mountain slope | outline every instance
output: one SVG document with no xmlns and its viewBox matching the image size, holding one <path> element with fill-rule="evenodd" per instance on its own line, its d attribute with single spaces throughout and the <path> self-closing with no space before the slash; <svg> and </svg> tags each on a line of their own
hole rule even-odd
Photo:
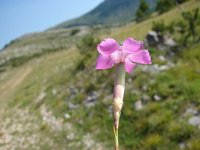
<svg viewBox="0 0 200 150">
<path fill-rule="evenodd" d="M 64 47 L 64 51 L 56 51 L 53 53 L 47 53 L 14 68 L 9 68 L 5 71 L 0 73 L 0 144 L 0 149 L 5 150 L 17 149 L 21 150 L 51 150 L 55 149 L 64 150 L 87 150 L 91 149 L 100 150 L 113 150 L 112 116 L 110 107 L 112 103 L 113 75 L 114 69 L 101 71 L 95 71 L 95 62 L 97 51 L 93 48 L 92 57 L 83 57 L 80 53 L 81 49 Z M 146 71 L 141 66 L 137 67 L 133 74 L 127 75 L 127 80 L 123 111 L 120 123 L 120 134 L 119 139 L 121 149 L 128 150 L 136 149 L 139 150 L 178 150 L 182 149 L 191 150 L 199 150 L 200 132 L 199 127 L 188 124 L 188 120 L 199 117 L 200 111 L 200 80 L 199 75 L 200 44 L 183 50 L 182 57 L 176 57 L 175 66 L 167 70 L 163 70 L 158 73 Z M 145 21 L 137 24 L 130 24 L 120 28 L 114 29 L 110 34 L 104 33 L 103 36 L 108 37 L 113 37 L 119 41 L 129 37 L 144 39 L 145 32 L 149 30 L 153 19 L 149 19 Z M 159 57 L 163 55 L 163 51 L 158 51 L 152 50 L 153 64 L 147 67 L 148 68 L 158 65 L 160 68 L 167 65 L 168 57 L 162 62 L 158 61 Z M 158 21 L 164 18 L 167 22 L 181 17 L 176 8 L 169 12 L 155 17 L 154 19 Z M 20 42 L 13 43 L 12 48 L 32 44 L 38 45 L 41 40 L 41 35 L 46 36 L 42 32 L 40 36 L 30 38 L 23 44 L 24 39 Z M 200 5 L 200 1 L 193 0 L 181 6 L 185 10 L 190 10 Z M 142 101 L 143 109 L 136 111 L 134 106 L 138 101 Z M 46 38 L 47 43 L 58 42 L 60 38 L 56 36 L 54 40 L 51 38 Z M 76 66 L 82 62 L 86 64 L 84 70 L 79 70 Z M 72 45 L 77 43 L 77 41 L 70 41 Z M 161 100 L 154 100 L 156 95 Z M 138 28 L 145 29 L 142 33 Z M 63 35 L 63 39 L 68 38 Z"/>
<path fill-rule="evenodd" d="M 68 21 L 62 23 L 56 26 L 56 28 L 63 28 L 75 26 L 86 25 L 92 26 L 91 25 L 103 24 L 105 25 L 116 24 L 123 24 L 134 20 L 135 16 L 135 12 L 136 12 L 140 2 L 139 0 L 106 0 L 94 9 L 88 13 L 78 18 Z M 146 1 L 149 5 L 151 11 L 155 6 L 156 2 L 156 0 L 147 0 Z"/>
</svg>

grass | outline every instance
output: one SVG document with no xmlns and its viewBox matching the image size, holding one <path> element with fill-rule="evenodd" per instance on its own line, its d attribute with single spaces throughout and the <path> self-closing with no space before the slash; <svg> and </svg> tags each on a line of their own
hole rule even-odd
<svg viewBox="0 0 200 150">
<path fill-rule="evenodd" d="M 176 7 L 172 9 L 172 10 L 158 16 L 157 14 L 153 14 L 150 18 L 140 23 L 136 23 L 134 22 L 127 25 L 118 29 L 114 30 L 112 34 L 109 36 L 114 37 L 115 37 L 116 40 L 121 41 L 127 38 L 127 36 L 133 37 L 140 40 L 143 40 L 147 33 L 147 32 L 151 30 L 152 24 L 154 22 L 160 21 L 162 20 L 166 23 L 170 23 L 171 21 L 176 20 L 181 18 L 181 14 L 180 10 Z M 196 0 L 190 0 L 190 1 L 181 5 L 181 7 L 184 11 L 188 11 L 198 7 L 198 9 L 200 5 L 200 1 Z M 105 35 L 102 37 L 106 37 L 108 35 Z"/>
<path fill-rule="evenodd" d="M 35 134 L 37 140 L 34 146 L 30 141 L 24 140 L 25 145 L 31 150 L 36 148 L 43 149 L 86 149 L 88 142 L 92 148 L 97 149 L 101 146 L 105 149 L 112 149 L 113 144 L 112 119 L 110 108 L 112 104 L 113 78 L 114 69 L 101 71 L 95 71 L 95 60 L 97 55 L 95 50 L 90 52 L 90 57 L 83 57 L 83 53 L 76 48 L 72 48 L 52 53 L 48 53 L 22 63 L 14 68 L 9 68 L 5 71 L 0 73 L 0 88 L 1 92 L 0 99 L 1 104 L 0 108 L 0 119 L 5 121 L 0 123 L 7 133 L 13 136 L 13 142 L 24 136 L 28 138 Z M 187 108 L 193 105 L 199 112 L 200 108 L 200 96 L 199 92 L 200 88 L 199 71 L 200 65 L 199 61 L 200 57 L 200 45 L 196 44 L 180 52 L 176 57 L 171 59 L 176 66 L 159 73 L 144 72 L 140 66 L 131 75 L 127 76 L 127 81 L 123 110 L 121 115 L 120 130 L 120 143 L 121 149 L 128 150 L 136 149 L 139 150 L 178 150 L 180 142 L 188 145 L 185 149 L 192 150 L 199 150 L 200 131 L 198 127 L 188 124 L 188 117 L 183 116 Z M 146 33 L 151 27 L 151 21 L 164 19 L 168 22 L 181 16 L 175 15 L 178 11 L 174 9 L 160 16 L 156 16 L 138 24 L 130 24 L 115 30 L 115 32 L 108 35 L 120 40 L 128 36 L 133 36 L 142 40 Z M 87 107 L 84 104 L 84 100 L 93 92 L 99 92 L 95 106 Z M 164 52 L 152 49 L 153 64 L 164 65 L 167 63 L 159 60 L 158 56 L 167 54 Z M 145 109 L 136 112 L 134 105 L 137 100 L 142 100 Z M 194 0 L 182 5 L 187 9 L 191 9 L 200 3 Z M 27 133 L 24 135 L 20 132 L 16 132 L 15 127 L 13 133 L 11 132 L 13 123 L 25 128 L 21 131 Z M 18 149 L 28 149 L 11 142 L 13 147 L 17 146 Z M 158 101 L 153 100 L 155 95 L 159 95 L 162 99 Z M 0 133 L 0 142 L 5 133 Z M 64 118 L 65 114 L 69 114 L 69 118 Z M 91 135 L 89 139 L 85 138 L 87 134 Z M 72 92 L 74 88 L 78 92 Z M 144 100 L 144 94 L 148 97 Z M 30 124 L 29 128 L 25 125 Z M 81 66 L 84 61 L 84 67 Z M 0 150 L 2 145 L 0 143 Z M 145 84 L 146 88 L 143 88 Z"/>
</svg>

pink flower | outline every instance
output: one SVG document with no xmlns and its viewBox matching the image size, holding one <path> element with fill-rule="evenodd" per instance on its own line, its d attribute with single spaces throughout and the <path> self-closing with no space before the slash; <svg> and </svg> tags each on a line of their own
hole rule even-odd
<svg viewBox="0 0 200 150">
<path fill-rule="evenodd" d="M 98 43 L 97 49 L 100 54 L 97 59 L 96 65 L 96 69 L 107 69 L 111 68 L 115 65 L 117 65 L 123 63 L 125 67 L 126 72 L 131 73 L 134 68 L 135 68 L 137 64 L 151 64 L 151 58 L 149 53 L 148 50 L 143 49 L 143 42 L 134 40 L 133 38 L 129 38 L 124 41 L 122 46 L 121 46 L 113 39 L 109 38 L 107 39 L 106 39 L 99 44 Z"/>
</svg>

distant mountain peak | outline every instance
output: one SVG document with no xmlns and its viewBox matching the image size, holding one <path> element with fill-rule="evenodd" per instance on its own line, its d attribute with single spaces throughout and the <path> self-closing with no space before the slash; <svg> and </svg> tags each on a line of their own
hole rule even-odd
<svg viewBox="0 0 200 150">
<path fill-rule="evenodd" d="M 135 18 L 135 14 L 137 10 L 140 3 L 140 1 L 138 0 L 105 0 L 92 10 L 89 12 L 79 17 L 62 23 L 56 26 L 55 28 L 65 28 L 77 26 L 84 26 L 82 25 L 91 26 L 100 24 L 103 25 L 119 25 L 127 23 L 134 20 Z M 156 1 L 157 0 L 146 0 L 150 7 L 150 9 L 153 9 L 155 7 Z"/>
</svg>

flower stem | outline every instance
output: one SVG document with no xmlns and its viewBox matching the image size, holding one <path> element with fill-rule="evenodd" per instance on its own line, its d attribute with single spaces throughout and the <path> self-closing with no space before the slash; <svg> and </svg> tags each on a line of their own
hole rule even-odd
<svg viewBox="0 0 200 150">
<path fill-rule="evenodd" d="M 125 85 L 125 75 L 124 64 L 118 64 L 116 68 L 115 81 L 114 87 L 113 102 L 113 111 L 114 125 L 113 129 L 115 137 L 115 150 L 119 150 L 118 134 L 119 122 L 121 111 L 123 104 L 123 100 Z"/>
<path fill-rule="evenodd" d="M 115 138 L 115 150 L 119 150 L 119 146 L 118 137 L 118 129 L 116 129 L 113 125 L 113 129 Z"/>
</svg>

